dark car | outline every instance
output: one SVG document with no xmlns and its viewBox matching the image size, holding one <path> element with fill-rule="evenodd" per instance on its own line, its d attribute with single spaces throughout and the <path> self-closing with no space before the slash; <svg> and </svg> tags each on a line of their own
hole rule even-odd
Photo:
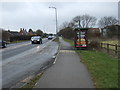
<svg viewBox="0 0 120 90">
<path fill-rule="evenodd" d="M 32 37 L 31 38 L 31 43 L 34 44 L 34 43 L 38 44 L 42 44 L 42 38 L 39 36 L 34 36 Z"/>
<path fill-rule="evenodd" d="M 0 40 L 0 48 L 6 48 L 7 46 L 7 42 L 3 40 Z"/>
</svg>

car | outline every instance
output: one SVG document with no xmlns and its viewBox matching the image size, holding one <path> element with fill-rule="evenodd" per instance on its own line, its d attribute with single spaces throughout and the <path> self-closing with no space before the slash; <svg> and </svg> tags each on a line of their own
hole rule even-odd
<svg viewBox="0 0 120 90">
<path fill-rule="evenodd" d="M 35 44 L 42 44 L 42 38 L 39 36 L 34 36 L 32 37 L 31 38 L 31 43 L 33 44 L 37 43 Z"/>
<path fill-rule="evenodd" d="M 55 36 L 52 36 L 53 39 Z"/>
<path fill-rule="evenodd" d="M 52 39 L 53 37 L 52 36 L 48 36 L 48 40 Z"/>
<path fill-rule="evenodd" d="M 0 40 L 0 48 L 6 48 L 7 46 L 7 42 L 3 40 Z"/>
</svg>

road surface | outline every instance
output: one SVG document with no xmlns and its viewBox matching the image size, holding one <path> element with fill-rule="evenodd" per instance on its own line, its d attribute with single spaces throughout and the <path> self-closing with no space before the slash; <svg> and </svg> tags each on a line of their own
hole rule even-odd
<svg viewBox="0 0 120 90">
<path fill-rule="evenodd" d="M 52 58 L 57 52 L 58 48 L 58 44 L 55 42 L 54 42 L 51 40 L 44 39 L 43 42 L 43 44 L 31 44 L 30 41 L 17 44 L 14 44 L 8 45 L 8 47 L 4 49 L 1 49 L 0 52 L 2 52 L 2 66 L 1 64 L 0 68 L 2 68 L 2 86 L 3 88 L 7 88 L 15 86 L 16 84 L 21 82 L 22 80 L 35 74 L 39 72 L 41 67 L 42 66 L 47 62 L 51 60 L 52 60 Z"/>
</svg>

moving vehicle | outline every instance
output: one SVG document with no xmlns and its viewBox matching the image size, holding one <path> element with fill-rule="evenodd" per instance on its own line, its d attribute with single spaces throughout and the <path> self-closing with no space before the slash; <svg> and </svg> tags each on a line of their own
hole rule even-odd
<svg viewBox="0 0 120 90">
<path fill-rule="evenodd" d="M 48 38 L 49 40 L 53 38 L 52 36 L 48 36 Z"/>
<path fill-rule="evenodd" d="M 35 44 L 42 44 L 42 38 L 39 36 L 34 36 L 32 37 L 31 38 L 31 43 L 33 44 L 37 43 Z"/>
<path fill-rule="evenodd" d="M 0 48 L 6 48 L 7 46 L 7 42 L 3 40 L 0 40 Z"/>
<path fill-rule="evenodd" d="M 87 32 L 88 29 L 86 28 L 76 28 L 75 31 L 75 37 L 74 44 L 75 48 L 77 48 L 84 49 L 82 48 L 86 49 L 88 46 L 87 34 L 86 36 Z"/>
</svg>

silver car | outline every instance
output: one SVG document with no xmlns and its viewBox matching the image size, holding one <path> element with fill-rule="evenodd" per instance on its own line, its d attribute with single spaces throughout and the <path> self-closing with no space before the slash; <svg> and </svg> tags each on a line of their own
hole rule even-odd
<svg viewBox="0 0 120 90">
<path fill-rule="evenodd" d="M 31 38 L 31 44 L 36 44 L 34 43 L 38 44 L 42 44 L 42 38 L 39 36 L 34 36 L 32 37 Z"/>
</svg>

